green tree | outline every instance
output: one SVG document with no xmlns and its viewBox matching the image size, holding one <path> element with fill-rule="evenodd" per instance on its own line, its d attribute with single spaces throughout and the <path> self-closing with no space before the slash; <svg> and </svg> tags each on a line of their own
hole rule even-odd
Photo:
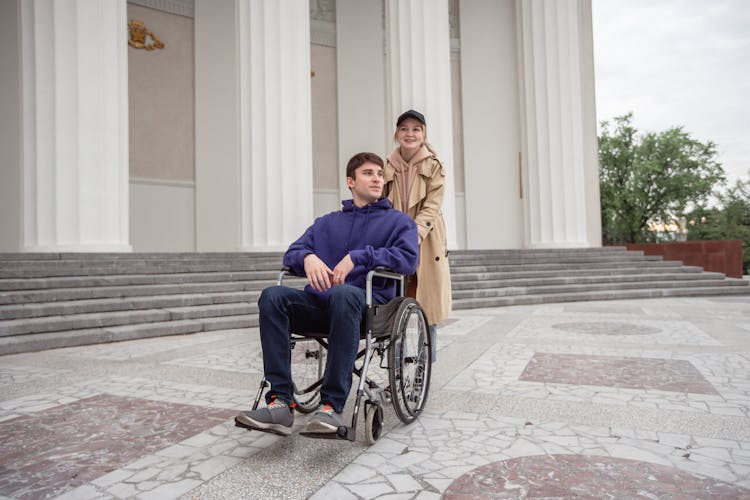
<svg viewBox="0 0 750 500">
<path fill-rule="evenodd" d="M 690 204 L 703 204 L 712 192 L 716 183 L 724 181 L 724 170 L 716 160 L 716 147 L 712 141 L 703 143 L 695 139 L 681 127 L 672 128 L 660 133 L 647 133 L 640 136 L 631 123 L 633 114 L 629 114 L 614 118 L 614 130 L 610 130 L 610 122 L 602 122 L 602 132 L 599 138 L 600 182 L 603 243 L 628 243 L 657 241 L 657 233 L 648 230 L 648 223 L 671 223 L 679 219 Z"/>
<path fill-rule="evenodd" d="M 719 201 L 720 205 L 716 207 L 697 207 L 687 215 L 688 240 L 715 240 L 738 239 L 742 240 L 743 254 L 743 267 L 745 274 L 750 274 L 750 174 L 747 180 L 738 180 L 734 186 L 722 193 L 716 193 L 716 197 Z"/>
</svg>

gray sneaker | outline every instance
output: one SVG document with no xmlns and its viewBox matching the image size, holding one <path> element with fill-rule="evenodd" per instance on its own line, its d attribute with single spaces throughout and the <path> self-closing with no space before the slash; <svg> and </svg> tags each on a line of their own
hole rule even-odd
<svg viewBox="0 0 750 500">
<path fill-rule="evenodd" d="M 285 436 L 291 435 L 294 418 L 293 411 L 286 402 L 275 399 L 265 407 L 255 410 L 242 412 L 234 419 L 238 426 Z"/>
<path fill-rule="evenodd" d="M 321 404 L 316 412 L 313 416 L 307 423 L 304 432 L 313 433 L 336 433 L 339 427 L 343 425 L 342 420 L 342 414 L 336 412 L 330 404 Z"/>
</svg>

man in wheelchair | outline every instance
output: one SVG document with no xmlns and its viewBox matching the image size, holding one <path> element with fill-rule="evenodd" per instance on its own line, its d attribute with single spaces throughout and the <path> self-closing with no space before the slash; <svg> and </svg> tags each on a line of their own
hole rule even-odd
<svg viewBox="0 0 750 500">
<path fill-rule="evenodd" d="M 303 291 L 283 286 L 275 286 L 264 289 L 259 300 L 259 324 L 263 356 L 265 379 L 271 384 L 266 396 L 267 407 L 239 413 L 235 421 L 243 427 L 284 435 L 291 434 L 294 417 L 294 404 L 290 352 L 290 332 L 328 332 L 328 352 L 325 372 L 320 390 L 320 406 L 306 426 L 305 433 L 335 433 L 342 424 L 342 413 L 351 387 L 353 371 L 360 339 L 360 327 L 366 308 L 365 282 L 368 271 L 381 266 L 406 275 L 414 274 L 418 259 L 418 235 L 415 223 L 408 215 L 394 209 L 387 199 L 382 198 L 384 160 L 372 153 L 358 153 L 351 158 L 346 169 L 346 182 L 352 194 L 352 199 L 342 201 L 342 210 L 319 217 L 285 253 L 283 262 L 294 274 L 307 276 L 308 283 Z M 371 288 L 374 303 L 385 304 L 395 296 L 395 283 L 375 279 Z"/>
</svg>

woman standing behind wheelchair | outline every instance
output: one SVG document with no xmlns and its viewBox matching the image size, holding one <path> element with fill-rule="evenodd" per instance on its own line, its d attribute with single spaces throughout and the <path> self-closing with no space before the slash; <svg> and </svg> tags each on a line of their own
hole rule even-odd
<svg viewBox="0 0 750 500">
<path fill-rule="evenodd" d="M 407 295 L 415 298 L 424 311 L 430 324 L 430 334 L 432 338 L 432 361 L 436 360 L 436 324 L 446 319 L 452 308 L 450 273 L 445 225 L 441 210 L 445 188 L 445 169 L 434 150 L 426 143 L 426 121 L 422 113 L 409 109 L 397 118 L 394 140 L 399 144 L 388 157 L 384 173 L 385 186 L 384 191 L 394 208 L 406 213 L 416 222 L 419 235 L 419 263 L 415 274 L 409 277 Z"/>
</svg>

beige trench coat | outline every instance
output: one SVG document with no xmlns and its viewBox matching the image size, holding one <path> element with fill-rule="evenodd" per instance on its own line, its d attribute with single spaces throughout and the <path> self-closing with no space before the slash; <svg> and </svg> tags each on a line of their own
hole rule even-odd
<svg viewBox="0 0 750 500">
<path fill-rule="evenodd" d="M 390 162 L 386 163 L 384 174 L 385 192 L 394 208 L 406 213 L 415 220 L 420 238 L 420 257 L 416 273 L 417 277 L 416 299 L 424 310 L 430 325 L 446 320 L 451 311 L 452 305 L 452 296 L 445 224 L 441 210 L 445 187 L 445 170 L 440 160 L 434 154 L 422 160 L 417 165 L 418 171 L 411 189 L 407 207 L 402 206 L 398 185 L 395 178 L 395 168 Z"/>
</svg>

